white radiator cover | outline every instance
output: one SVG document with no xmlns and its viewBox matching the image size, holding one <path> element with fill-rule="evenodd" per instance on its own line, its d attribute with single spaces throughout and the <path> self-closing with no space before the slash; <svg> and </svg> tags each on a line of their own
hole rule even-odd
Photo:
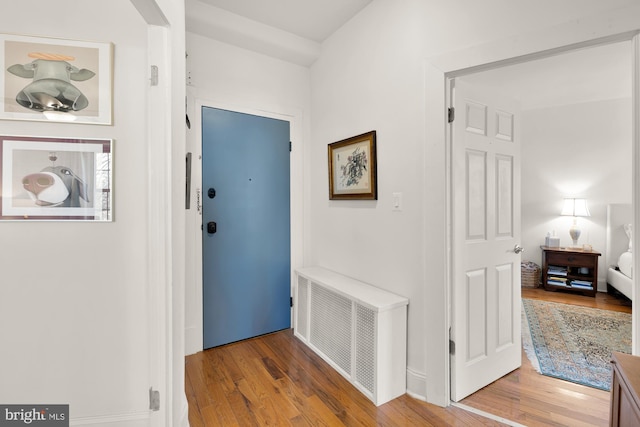
<svg viewBox="0 0 640 427">
<path fill-rule="evenodd" d="M 296 271 L 294 299 L 294 335 L 306 344 L 378 406 L 406 393 L 406 355 L 407 313 L 408 299 L 321 267 L 307 267 Z"/>
</svg>

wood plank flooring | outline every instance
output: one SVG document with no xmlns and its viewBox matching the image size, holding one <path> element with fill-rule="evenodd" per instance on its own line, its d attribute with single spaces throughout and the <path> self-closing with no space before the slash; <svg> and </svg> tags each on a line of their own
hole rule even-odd
<svg viewBox="0 0 640 427">
<path fill-rule="evenodd" d="M 461 403 L 528 426 L 608 426 L 610 396 L 608 392 L 544 376 L 536 372 L 523 351 L 521 368 L 516 370 L 463 400 Z M 539 288 L 537 289 L 522 289 L 522 298 L 538 299 L 616 311 L 631 313 L 631 304 L 606 293 L 597 293 L 596 298 L 561 292 L 549 292 Z"/>
<path fill-rule="evenodd" d="M 200 352 L 186 358 L 185 390 L 189 404 L 189 422 L 192 427 L 207 426 L 470 426 L 499 426 L 508 425 L 453 406 L 444 408 L 426 403 L 405 395 L 378 407 L 373 404 L 325 362 L 294 337 L 291 329 Z M 545 377 L 535 372 L 523 353 L 523 366 L 519 369 L 463 400 L 462 404 L 529 426 L 603 426 L 608 424 L 609 393 L 599 390 Z M 546 299 L 621 311 L 631 310 L 612 297 L 600 293 L 597 298 L 523 289 L 523 297 Z"/>
</svg>

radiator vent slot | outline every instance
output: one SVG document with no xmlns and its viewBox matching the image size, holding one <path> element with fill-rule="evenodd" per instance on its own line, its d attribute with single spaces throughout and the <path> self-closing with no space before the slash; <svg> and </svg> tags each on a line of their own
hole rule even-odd
<svg viewBox="0 0 640 427">
<path fill-rule="evenodd" d="M 359 383 L 366 389 L 372 393 L 374 392 L 375 360 L 375 312 L 363 306 L 356 304 L 356 365 L 355 380 Z"/>
<path fill-rule="evenodd" d="M 308 307 L 308 294 L 309 282 L 304 276 L 298 276 L 297 285 L 297 304 L 294 304 L 294 308 L 296 315 L 296 324 L 298 327 L 298 333 L 302 335 L 306 339 L 308 339 L 308 323 L 307 319 Z"/>
<path fill-rule="evenodd" d="M 378 406 L 405 393 L 406 389 L 406 321 L 408 300 L 395 294 L 320 267 L 308 267 L 296 271 L 294 313 L 294 334 L 327 362 Z"/>
<path fill-rule="evenodd" d="M 311 344 L 321 351 L 343 370 L 347 373 L 351 374 L 351 352 L 352 332 L 351 328 L 352 322 L 352 302 L 348 299 L 341 296 L 317 284 L 312 282 L 311 304 L 311 317 L 310 321 L 311 327 L 310 340 Z"/>
</svg>

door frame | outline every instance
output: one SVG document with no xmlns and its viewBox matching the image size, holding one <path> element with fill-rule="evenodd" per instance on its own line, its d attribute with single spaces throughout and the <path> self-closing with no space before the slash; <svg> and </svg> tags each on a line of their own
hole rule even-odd
<svg viewBox="0 0 640 427">
<path fill-rule="evenodd" d="M 215 100 L 196 98 L 193 103 L 193 112 L 189 115 L 191 123 L 191 130 L 194 134 L 193 142 L 190 150 L 192 154 L 192 190 L 191 201 L 193 212 L 187 222 L 187 270 L 190 270 L 193 277 L 186 282 L 193 284 L 193 305 L 198 308 L 186 330 L 186 354 L 192 354 L 203 350 L 203 283 L 202 264 L 203 258 L 202 235 L 202 214 L 198 207 L 198 197 L 202 197 L 201 185 L 202 181 L 202 107 L 209 107 L 281 120 L 289 122 L 292 147 L 290 162 L 290 190 L 291 274 L 290 291 L 293 296 L 294 271 L 304 265 L 304 252 L 303 237 L 304 233 L 303 208 L 304 187 L 303 172 L 303 160 L 304 148 L 302 132 L 302 111 L 268 106 L 263 108 L 249 107 Z M 291 325 L 293 325 L 293 308 L 290 309 Z"/>
<path fill-rule="evenodd" d="M 158 67 L 161 77 L 156 85 L 148 84 L 146 103 L 146 116 L 141 117 L 147 124 L 148 164 L 149 171 L 146 207 L 148 221 L 147 268 L 147 314 L 149 382 L 150 389 L 159 392 L 160 405 L 157 411 L 149 410 L 148 425 L 154 427 L 188 426 L 188 405 L 184 388 L 184 286 L 185 266 L 183 254 L 185 236 L 183 206 L 179 201 L 184 198 L 184 187 L 178 184 L 183 178 L 181 157 L 185 147 L 185 126 L 183 117 L 185 89 L 184 85 L 185 77 L 183 48 L 186 36 L 184 20 L 184 2 L 173 2 L 169 0 L 129 0 L 147 24 L 147 67 L 154 65 Z M 163 126 L 153 126 L 157 121 Z"/>
<path fill-rule="evenodd" d="M 431 150 L 425 150 L 425 166 L 443 173 L 445 185 L 436 196 L 428 195 L 427 200 L 441 201 L 445 207 L 445 214 L 441 224 L 434 224 L 433 228 L 444 232 L 425 232 L 425 241 L 438 242 L 442 248 L 442 256 L 426 261 L 437 269 L 440 262 L 441 273 L 432 274 L 434 283 L 443 283 L 443 286 L 434 286 L 425 302 L 428 311 L 433 314 L 425 328 L 427 342 L 434 343 L 426 348 L 426 373 L 425 395 L 428 402 L 443 406 L 450 406 L 450 388 L 449 331 L 451 324 L 451 298 L 453 274 L 452 253 L 456 249 L 453 244 L 452 213 L 453 190 L 451 177 L 452 169 L 452 135 L 447 119 L 447 108 L 452 105 L 451 92 L 451 79 L 477 72 L 544 58 L 589 47 L 631 40 L 633 70 L 632 79 L 632 162 L 633 186 L 632 202 L 634 223 L 640 225 L 640 187 L 638 183 L 640 179 L 640 35 L 640 31 L 633 22 L 622 22 L 621 27 L 627 26 L 628 30 L 610 34 L 611 29 L 601 28 L 594 30 L 587 25 L 580 28 L 566 28 L 562 26 L 536 34 L 518 44 L 510 40 L 495 42 L 425 60 L 426 140 Z M 640 340 L 639 331 L 640 313 L 633 308 L 632 323 L 633 354 L 640 354 Z M 634 269 L 640 268 L 640 257 L 634 257 Z M 634 282 L 634 295 L 640 295 L 637 291 L 639 280 Z M 634 245 L 640 244 L 637 233 L 633 235 Z M 440 153 L 441 157 L 426 155 L 433 152 Z M 432 189 L 432 185 L 426 185 L 426 189 Z"/>
</svg>

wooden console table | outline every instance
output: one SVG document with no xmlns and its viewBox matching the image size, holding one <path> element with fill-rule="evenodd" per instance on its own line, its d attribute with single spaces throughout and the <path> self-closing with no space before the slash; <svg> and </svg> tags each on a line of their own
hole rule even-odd
<svg viewBox="0 0 640 427">
<path fill-rule="evenodd" d="M 550 291 L 563 290 L 580 293 L 594 297 L 597 291 L 598 267 L 598 258 L 601 254 L 595 251 L 587 251 L 580 249 L 541 246 L 542 252 L 542 283 L 545 289 Z"/>
<path fill-rule="evenodd" d="M 610 421 L 610 426 L 619 427 L 625 427 L 640 426 L 640 357 L 630 355 L 622 353 L 614 352 L 612 356 L 612 362 L 613 370 L 611 392 Z"/>
</svg>

